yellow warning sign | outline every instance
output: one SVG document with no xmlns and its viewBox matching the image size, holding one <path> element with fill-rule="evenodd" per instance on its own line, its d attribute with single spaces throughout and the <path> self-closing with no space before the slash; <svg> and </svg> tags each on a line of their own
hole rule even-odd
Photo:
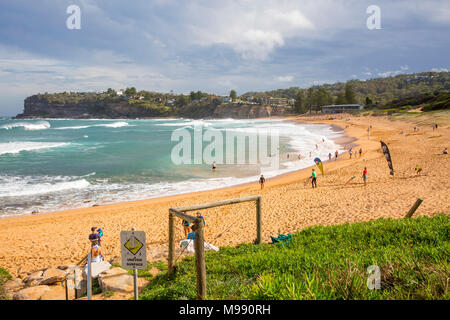
<svg viewBox="0 0 450 320">
<path fill-rule="evenodd" d="M 126 248 L 134 255 L 136 255 L 139 251 L 144 245 L 144 244 L 139 241 L 136 237 L 132 236 L 132 237 L 128 239 L 124 246 Z"/>
</svg>

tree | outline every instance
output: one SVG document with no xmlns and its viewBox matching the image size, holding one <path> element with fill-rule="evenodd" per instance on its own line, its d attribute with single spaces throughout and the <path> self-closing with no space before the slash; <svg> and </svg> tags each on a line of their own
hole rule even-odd
<svg viewBox="0 0 450 320">
<path fill-rule="evenodd" d="M 128 96 L 132 96 L 136 95 L 137 91 L 135 87 L 130 87 L 132 88 L 128 88 L 125 90 L 125 94 Z"/>
<path fill-rule="evenodd" d="M 365 102 L 366 105 L 372 105 L 373 103 L 373 101 L 369 98 L 371 97 L 367 96 Z"/>
<path fill-rule="evenodd" d="M 230 92 L 230 96 L 231 100 L 235 100 L 237 98 L 237 94 L 235 90 L 231 90 Z"/>
<path fill-rule="evenodd" d="M 346 99 L 344 93 L 340 92 L 337 96 L 335 102 L 336 105 L 345 104 L 346 104 Z"/>
<path fill-rule="evenodd" d="M 302 114 L 307 112 L 306 103 L 303 91 L 299 90 L 296 96 L 295 104 L 294 105 L 296 113 Z"/>
<path fill-rule="evenodd" d="M 116 95 L 116 91 L 111 88 L 108 88 L 107 93 L 110 95 Z"/>
<path fill-rule="evenodd" d="M 312 112 L 313 98 L 314 92 L 313 88 L 309 88 L 307 91 L 306 100 L 306 106 L 310 108 L 309 109 L 310 115 Z"/>
<path fill-rule="evenodd" d="M 351 86 L 347 83 L 345 87 L 345 99 L 347 104 L 355 104 L 356 102 L 355 94 Z"/>
</svg>

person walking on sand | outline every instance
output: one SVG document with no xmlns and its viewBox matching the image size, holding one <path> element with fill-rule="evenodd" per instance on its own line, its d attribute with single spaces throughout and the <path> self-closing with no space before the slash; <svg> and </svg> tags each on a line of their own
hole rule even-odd
<svg viewBox="0 0 450 320">
<path fill-rule="evenodd" d="M 363 178 L 364 186 L 366 186 L 367 178 L 367 169 L 368 168 L 364 167 L 362 178 Z"/>
<path fill-rule="evenodd" d="M 203 220 L 203 224 L 205 227 L 206 223 L 204 217 L 202 216 L 200 211 L 199 210 L 196 214 L 197 219 L 198 218 L 201 218 Z"/>
<path fill-rule="evenodd" d="M 91 262 L 93 263 L 98 262 L 105 261 L 105 257 L 103 255 L 101 251 L 101 248 L 97 239 L 92 242 L 91 253 Z"/>
<path fill-rule="evenodd" d="M 263 175 L 261 174 L 259 181 L 261 187 L 261 191 L 264 187 L 265 179 Z"/>
<path fill-rule="evenodd" d="M 362 153 L 362 148 L 359 149 L 359 155 L 361 159 Z"/>
<path fill-rule="evenodd" d="M 332 155 L 330 152 L 328 156 L 329 157 L 329 161 L 331 161 Z"/>
<path fill-rule="evenodd" d="M 338 152 L 336 149 L 335 154 L 335 161 L 337 161 L 338 157 Z"/>
<path fill-rule="evenodd" d="M 353 154 L 352 148 L 350 148 L 349 152 L 350 160 L 352 157 L 352 152 Z"/>
<path fill-rule="evenodd" d="M 184 229 L 185 234 L 185 238 L 187 238 L 187 236 L 190 231 L 190 222 L 185 220 L 182 220 L 182 225 Z"/>
<path fill-rule="evenodd" d="M 91 230 L 91 234 L 89 234 L 89 239 L 91 242 L 91 246 L 93 246 L 94 241 L 98 241 L 98 245 L 100 245 L 100 237 L 98 233 L 96 231 L 97 227 L 92 227 Z"/>
<path fill-rule="evenodd" d="M 315 169 L 312 169 L 312 174 L 311 178 L 312 178 L 311 182 L 312 184 L 312 188 L 317 188 L 317 172 L 316 174 Z"/>
</svg>

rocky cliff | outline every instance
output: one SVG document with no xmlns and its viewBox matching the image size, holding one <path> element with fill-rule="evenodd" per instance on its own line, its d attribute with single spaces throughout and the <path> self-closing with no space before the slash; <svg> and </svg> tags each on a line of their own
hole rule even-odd
<svg viewBox="0 0 450 320">
<path fill-rule="evenodd" d="M 96 99 L 84 99 L 80 101 L 51 101 L 42 95 L 34 95 L 24 100 L 24 112 L 16 116 L 16 118 L 67 118 L 76 119 L 103 118 L 107 119 L 130 118 L 128 119 L 172 116 L 177 116 L 193 118 L 257 118 L 283 115 L 286 109 L 282 107 L 277 107 L 257 105 L 235 104 L 191 104 L 181 107 L 154 106 L 150 107 L 143 107 L 142 105 L 132 104 L 125 100 L 104 101 Z"/>
</svg>

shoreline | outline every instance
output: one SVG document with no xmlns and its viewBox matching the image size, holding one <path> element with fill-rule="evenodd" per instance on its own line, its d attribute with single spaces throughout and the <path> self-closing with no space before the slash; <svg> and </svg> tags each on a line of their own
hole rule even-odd
<svg viewBox="0 0 450 320">
<path fill-rule="evenodd" d="M 137 204 L 151 200 L 161 199 L 170 200 L 179 196 L 184 196 L 195 195 L 207 192 L 224 191 L 238 187 L 246 187 L 256 184 L 257 180 L 254 182 L 240 182 L 229 186 L 203 190 L 185 192 L 164 196 L 157 196 L 136 200 L 120 200 L 116 202 L 110 203 L 97 204 L 87 207 L 80 207 L 57 209 L 53 211 L 49 211 L 33 213 L 29 213 L 0 217 L 0 221 L 6 219 L 45 215 L 51 214 L 62 213 L 75 210 L 86 210 L 99 207 L 107 207 L 124 204 Z M 325 124 L 329 126 L 333 132 L 341 133 L 340 137 L 328 138 L 344 150 L 348 145 L 357 146 L 351 142 L 357 141 L 357 138 L 347 135 L 344 128 L 336 124 L 320 123 L 316 124 Z M 304 170 L 309 170 L 315 166 L 313 163 L 312 165 L 302 168 L 282 173 L 266 179 L 266 181 L 274 182 L 279 178 L 287 177 L 287 175 L 299 173 Z M 307 124 L 309 123 L 290 117 L 269 117 L 257 118 L 254 120 L 270 120 L 272 119 L 283 120 L 287 122 L 294 122 L 298 124 Z M 31 120 L 128 120 L 126 119 L 56 119 L 39 118 L 35 119 L 28 119 Z M 160 118 L 149 118 L 140 120 L 145 120 L 162 119 Z M 325 163 L 330 160 L 323 160 L 323 163 Z M 184 118 L 175 118 L 179 120 Z M 136 119 L 127 119 L 131 121 Z M 340 155 L 346 151 L 344 151 L 340 153 Z M 174 118 L 166 118 L 169 119 L 176 119 Z"/>
<path fill-rule="evenodd" d="M 411 135 L 413 124 L 402 121 L 391 121 L 384 117 L 362 117 L 348 116 L 350 123 L 344 119 L 326 120 L 301 117 L 289 117 L 283 118 L 308 123 L 335 124 L 343 127 L 346 135 L 357 139 L 353 142 L 363 149 L 363 157 L 350 160 L 345 152 L 335 161 L 324 161 L 325 176 L 318 174 L 318 188 L 313 189 L 303 182 L 310 176 L 310 167 L 283 174 L 266 180 L 265 188 L 261 190 L 257 181 L 250 183 L 224 188 L 128 202 L 42 214 L 6 218 L 0 219 L 0 266 L 7 269 L 14 275 L 20 266 L 23 270 L 34 270 L 44 267 L 74 264 L 87 253 L 89 246 L 87 238 L 91 226 L 103 227 L 104 235 L 102 242 L 107 259 L 120 255 L 120 230 L 129 230 L 133 227 L 146 232 L 150 260 L 158 258 L 154 252 L 167 247 L 168 209 L 258 194 L 262 196 L 263 220 L 263 242 L 268 244 L 270 235 L 293 233 L 310 226 L 321 225 L 330 225 L 384 218 L 402 218 L 417 198 L 421 196 L 425 200 L 414 216 L 431 215 L 435 212 L 449 213 L 450 209 L 448 202 L 450 163 L 446 157 L 435 155 L 447 146 L 450 131 L 448 126 L 439 127 L 439 135 L 424 127 L 419 134 Z M 207 223 L 205 234 L 206 240 L 218 247 L 235 245 L 253 242 L 256 225 L 254 217 L 254 204 L 248 203 L 209 209 L 202 211 Z M 396 175 L 391 177 L 379 143 L 381 139 L 389 145 Z M 369 171 L 367 188 L 363 186 L 361 177 L 343 187 L 350 176 L 359 176 L 366 165 Z M 416 164 L 421 164 L 426 175 L 416 176 L 413 169 Z M 176 223 L 176 241 L 184 238 L 182 227 Z M 368 140 L 366 130 L 369 124 L 374 126 Z M 216 237 L 230 226 L 230 221 L 235 221 L 223 236 Z M 401 136 L 401 130 L 407 131 Z M 436 174 L 432 171 L 440 168 Z"/>
</svg>

